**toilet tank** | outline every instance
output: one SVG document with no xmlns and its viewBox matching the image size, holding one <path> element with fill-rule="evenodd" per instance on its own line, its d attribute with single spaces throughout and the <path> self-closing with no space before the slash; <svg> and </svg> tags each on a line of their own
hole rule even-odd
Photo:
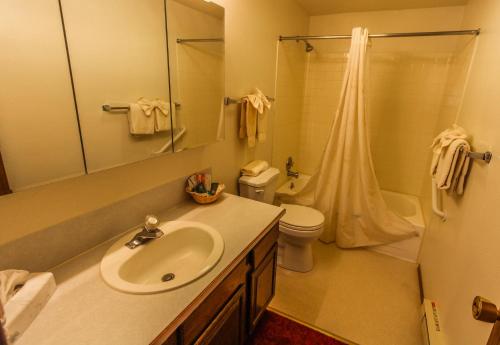
<svg viewBox="0 0 500 345">
<path fill-rule="evenodd" d="M 257 176 L 244 176 L 240 177 L 239 182 L 240 192 L 240 196 L 248 198 L 266 203 L 271 204 L 273 203 L 279 174 L 279 169 L 271 167 L 263 172 Z"/>
</svg>

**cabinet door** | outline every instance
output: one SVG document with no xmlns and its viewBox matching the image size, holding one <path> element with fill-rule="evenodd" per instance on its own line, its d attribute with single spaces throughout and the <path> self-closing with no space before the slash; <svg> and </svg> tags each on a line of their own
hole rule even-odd
<svg viewBox="0 0 500 345">
<path fill-rule="evenodd" d="M 269 252 L 264 259 L 251 275 L 250 309 L 249 313 L 250 327 L 250 332 L 253 332 L 260 318 L 273 297 L 275 293 L 275 284 L 277 255 L 277 245 L 275 245 Z"/>
<path fill-rule="evenodd" d="M 195 341 L 194 345 L 243 345 L 245 338 L 245 334 L 244 330 L 245 322 L 245 296 L 246 286 L 242 284 L 241 286 L 199 338 Z"/>
</svg>

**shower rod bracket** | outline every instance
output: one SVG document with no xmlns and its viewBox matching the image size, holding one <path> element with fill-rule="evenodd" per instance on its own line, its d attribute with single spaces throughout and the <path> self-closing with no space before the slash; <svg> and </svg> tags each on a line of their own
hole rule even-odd
<svg viewBox="0 0 500 345">
<path fill-rule="evenodd" d="M 490 163 L 493 156 L 492 152 L 488 151 L 484 152 L 467 152 L 467 156 L 472 159 L 479 160 L 481 160 L 487 163 L 488 164 Z"/>
</svg>

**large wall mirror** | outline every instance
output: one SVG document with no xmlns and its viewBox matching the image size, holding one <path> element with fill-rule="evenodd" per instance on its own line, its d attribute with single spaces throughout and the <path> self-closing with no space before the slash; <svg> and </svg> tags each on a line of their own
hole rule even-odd
<svg viewBox="0 0 500 345">
<path fill-rule="evenodd" d="M 224 8 L 203 0 L 59 0 L 0 0 L 0 43 L 3 49 L 0 55 L 0 81 L 3 86 L 0 96 L 0 195 L 63 179 L 103 170 L 160 155 L 208 144 L 223 137 L 224 53 Z"/>
<path fill-rule="evenodd" d="M 175 150 L 178 151 L 207 144 L 224 137 L 224 106 L 223 102 L 224 94 L 224 8 L 213 3 L 202 0 L 167 0 L 168 27 L 171 86 L 172 99 L 176 105 L 173 120 L 177 129 L 173 139 Z"/>
</svg>

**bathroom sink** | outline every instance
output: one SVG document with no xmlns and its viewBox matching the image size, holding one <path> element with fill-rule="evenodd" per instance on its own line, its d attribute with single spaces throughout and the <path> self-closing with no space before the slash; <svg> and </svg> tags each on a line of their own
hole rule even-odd
<svg viewBox="0 0 500 345">
<path fill-rule="evenodd" d="M 154 293 L 174 289 L 189 283 L 205 274 L 216 265 L 222 255 L 224 247 L 224 242 L 220 234 L 213 228 L 202 223 L 187 221 L 173 221 L 164 223 L 158 227 L 164 234 L 160 237 L 152 240 L 133 249 L 124 246 L 140 229 L 129 233 L 121 238 L 110 247 L 101 262 L 101 273 L 105 282 L 115 289 L 125 292 L 139 294 Z"/>
</svg>

